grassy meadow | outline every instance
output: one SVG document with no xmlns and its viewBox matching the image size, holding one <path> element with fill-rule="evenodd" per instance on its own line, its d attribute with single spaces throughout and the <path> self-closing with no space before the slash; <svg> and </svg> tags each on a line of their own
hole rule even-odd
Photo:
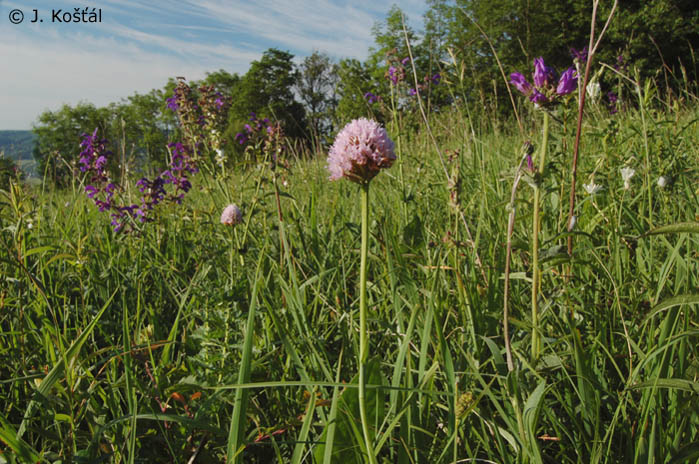
<svg viewBox="0 0 699 464">
<path fill-rule="evenodd" d="M 544 171 L 527 168 L 522 145 L 530 140 L 535 163 L 541 155 L 542 111 L 521 107 L 522 132 L 515 121 L 467 113 L 458 107 L 430 115 L 428 126 L 416 113 L 386 126 L 396 145 L 397 162 L 371 182 L 366 294 L 367 316 L 366 405 L 370 450 L 362 433 L 358 398 L 360 242 L 361 234 L 360 187 L 345 180 L 329 182 L 324 150 L 307 157 L 286 151 L 288 166 L 272 171 L 267 163 L 192 176 L 193 189 L 179 205 L 159 205 L 155 221 L 136 225 L 131 233 L 117 233 L 85 193 L 85 180 L 78 176 L 67 190 L 13 183 L 0 197 L 0 462 L 217 463 L 364 463 L 423 463 L 685 463 L 699 460 L 699 110 L 695 98 L 671 104 L 656 96 L 632 102 L 616 115 L 589 103 L 584 118 L 577 176 L 575 226 L 568 232 L 569 195 L 575 128 L 574 102 L 552 114 Z M 537 314 L 533 322 L 532 299 L 534 191 L 540 190 Z M 220 224 L 220 213 L 229 202 L 241 206 L 243 222 L 233 227 Z M 506 280 L 508 221 L 513 212 L 510 272 Z M 508 306 L 508 338 L 503 328 L 505 300 Z M 625 186 L 621 168 L 635 170 Z M 574 243 L 572 256 L 565 250 L 570 236 Z"/>
</svg>

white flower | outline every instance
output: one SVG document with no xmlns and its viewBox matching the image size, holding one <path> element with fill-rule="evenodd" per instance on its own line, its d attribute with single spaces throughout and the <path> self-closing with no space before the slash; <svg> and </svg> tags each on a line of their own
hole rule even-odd
<svg viewBox="0 0 699 464">
<path fill-rule="evenodd" d="M 586 90 L 588 97 L 592 100 L 593 104 L 597 102 L 601 93 L 601 87 L 599 83 L 597 82 L 590 82 L 587 86 Z"/>
<path fill-rule="evenodd" d="M 589 195 L 593 195 L 597 193 L 603 189 L 604 188 L 600 185 L 593 182 L 589 183 L 591 184 L 583 184 L 583 187 L 585 190 Z"/>
<path fill-rule="evenodd" d="M 28 222 L 26 227 L 31 230 L 33 228 L 33 224 L 32 222 Z"/>
<path fill-rule="evenodd" d="M 657 185 L 661 188 L 663 188 L 667 186 L 669 182 L 669 181 L 668 177 L 664 176 L 660 176 L 657 181 Z"/>
<path fill-rule="evenodd" d="M 622 178 L 624 182 L 624 189 L 627 190 L 630 188 L 630 179 L 635 175 L 635 171 L 633 168 L 629 167 L 625 167 L 620 169 L 620 171 Z"/>
<path fill-rule="evenodd" d="M 220 149 L 216 149 L 215 151 L 216 153 L 215 158 L 216 162 L 219 166 L 223 166 L 224 165 L 225 157 L 224 152 Z"/>
</svg>

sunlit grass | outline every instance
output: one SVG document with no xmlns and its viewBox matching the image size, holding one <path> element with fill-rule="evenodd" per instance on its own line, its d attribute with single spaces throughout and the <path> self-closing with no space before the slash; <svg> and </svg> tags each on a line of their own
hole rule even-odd
<svg viewBox="0 0 699 464">
<path fill-rule="evenodd" d="M 697 108 L 669 112 L 628 110 L 611 118 L 593 108 L 586 124 L 578 179 L 593 179 L 605 189 L 592 196 L 579 189 L 573 257 L 565 254 L 571 133 L 553 120 L 541 201 L 539 325 L 541 356 L 532 359 L 531 257 L 533 189 L 523 180 L 517 196 L 510 297 L 510 326 L 515 370 L 507 372 L 502 328 L 503 278 L 510 192 L 524 139 L 500 123 L 496 132 L 488 121 L 468 120 L 456 111 L 434 116 L 431 124 L 453 180 L 449 183 L 424 127 L 402 133 L 402 159 L 372 182 L 372 213 L 369 229 L 367 301 L 371 347 L 367 367 L 367 412 L 378 462 L 419 463 L 487 461 L 498 462 L 686 462 L 696 459 L 699 439 L 697 339 L 699 129 Z M 270 170 L 235 171 L 225 180 L 230 199 L 195 176 L 193 193 L 180 205 L 163 205 L 156 220 L 132 234 L 117 234 L 77 186 L 65 191 L 15 186 L 0 195 L 1 278 L 0 283 L 0 441 L 4 443 L 0 461 L 127 462 L 191 462 L 224 462 L 227 450 L 241 453 L 242 462 L 365 462 L 357 396 L 360 245 L 359 187 L 348 182 L 329 183 L 323 157 L 293 161 L 279 176 L 284 224 L 281 233 Z M 241 207 L 244 222 L 233 229 L 219 224 L 221 208 L 232 200 Z M 629 165 L 637 171 L 626 190 L 619 168 Z M 530 117 L 528 137 L 537 140 L 539 116 Z M 656 182 L 664 174 L 672 178 L 664 188 Z M 649 236 L 656 227 L 682 224 Z"/>
</svg>

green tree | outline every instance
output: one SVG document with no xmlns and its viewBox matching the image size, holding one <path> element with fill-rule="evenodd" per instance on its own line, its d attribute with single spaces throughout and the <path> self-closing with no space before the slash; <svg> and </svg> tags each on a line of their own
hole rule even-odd
<svg viewBox="0 0 699 464">
<path fill-rule="evenodd" d="M 326 54 L 314 51 L 311 55 L 305 58 L 299 68 L 297 76 L 296 89 L 300 99 L 304 106 L 311 130 L 314 137 L 319 137 L 327 135 L 333 131 L 332 116 L 337 105 L 336 89 L 338 80 L 337 67 Z"/>
<path fill-rule="evenodd" d="M 376 74 L 376 69 L 367 64 L 355 59 L 343 59 L 338 66 L 338 80 L 337 87 L 338 103 L 335 112 L 335 127 L 342 127 L 353 118 L 372 116 L 377 119 L 381 119 L 381 115 L 373 113 L 372 106 L 365 97 L 366 92 L 371 92 L 375 94 L 381 94 L 379 89 L 383 79 L 383 75 L 380 81 L 372 76 Z"/>
<path fill-rule="evenodd" d="M 111 105 L 109 110 L 113 112 L 113 122 L 110 133 L 119 135 L 114 141 L 119 148 L 118 156 L 132 168 L 136 167 L 153 168 L 161 167 L 166 163 L 167 155 L 167 145 L 172 125 L 170 111 L 165 105 L 163 91 L 154 89 L 145 94 L 134 94 L 117 105 Z"/>
<path fill-rule="evenodd" d="M 233 131 L 240 131 L 253 111 L 259 117 L 266 117 L 281 123 L 286 135 L 293 138 L 308 138 L 308 130 L 304 108 L 294 97 L 293 89 L 297 79 L 297 73 L 293 61 L 293 54 L 272 48 L 264 52 L 261 60 L 252 62 L 249 70 L 241 79 L 231 106 L 229 114 L 230 123 L 228 137 L 232 139 Z"/>
<path fill-rule="evenodd" d="M 196 83 L 197 87 L 201 85 L 212 85 L 216 91 L 226 96 L 231 97 L 235 96 L 239 85 L 241 81 L 241 77 L 237 74 L 232 74 L 220 68 L 218 71 L 207 73 L 205 79 Z"/>
<path fill-rule="evenodd" d="M 51 181 L 58 186 L 68 186 L 76 169 L 80 151 L 81 135 L 98 129 L 98 133 L 108 139 L 112 116 L 107 108 L 98 108 L 89 103 L 82 102 L 73 107 L 64 104 L 58 111 L 45 111 L 39 117 L 37 122 L 33 126 L 33 130 L 37 137 L 34 152 L 34 157 L 38 165 L 37 171 L 40 176 L 45 175 L 47 180 Z"/>
<path fill-rule="evenodd" d="M 684 87 L 682 68 L 686 71 L 688 83 L 696 85 L 699 76 L 696 57 L 697 47 L 699 43 L 699 8 L 694 0 L 655 0 L 649 1 L 627 0 L 619 3 L 619 11 L 610 27 L 600 58 L 610 64 L 615 64 L 617 55 L 623 55 L 628 64 L 638 69 L 641 78 L 663 76 L 657 81 L 661 87 L 665 85 L 665 80 L 663 75 L 667 75 L 667 85 L 677 88 Z"/>
</svg>

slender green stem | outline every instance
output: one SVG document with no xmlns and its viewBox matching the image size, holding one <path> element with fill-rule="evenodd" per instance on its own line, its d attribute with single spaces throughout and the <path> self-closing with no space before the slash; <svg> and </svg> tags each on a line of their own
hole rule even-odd
<svg viewBox="0 0 699 464">
<path fill-rule="evenodd" d="M 369 182 L 362 183 L 361 198 L 361 218 L 362 222 L 361 235 L 360 282 L 360 331 L 359 354 L 359 390 L 358 394 L 361 422 L 367 455 L 370 464 L 376 464 L 376 459 L 373 448 L 372 441 L 369 434 L 365 402 L 366 394 L 365 366 L 368 353 L 368 345 L 366 325 L 366 315 L 367 311 L 366 296 L 366 265 L 368 250 L 369 195 Z"/>
<path fill-rule="evenodd" d="M 541 350 L 541 345 L 539 329 L 538 296 L 541 278 L 538 259 L 540 226 L 540 206 L 541 186 L 547 150 L 549 129 L 549 114 L 544 111 L 542 142 L 539 160 L 538 173 L 540 177 L 539 181 L 534 191 L 533 231 L 532 244 L 532 264 L 533 268 L 532 277 L 532 358 L 537 359 Z"/>
</svg>

